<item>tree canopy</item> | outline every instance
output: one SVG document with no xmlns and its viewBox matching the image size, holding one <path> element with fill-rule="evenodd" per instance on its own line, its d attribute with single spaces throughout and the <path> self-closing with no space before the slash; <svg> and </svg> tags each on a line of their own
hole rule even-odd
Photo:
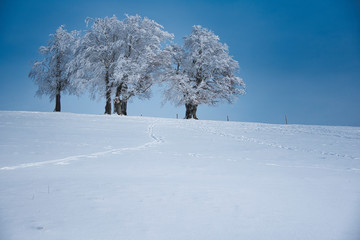
<svg viewBox="0 0 360 240">
<path fill-rule="evenodd" d="M 170 43 L 175 36 L 164 30 L 163 26 L 148 18 L 143 18 L 138 15 L 132 16 L 126 15 L 124 19 L 120 20 L 115 16 L 109 17 L 92 19 L 87 17 L 86 22 L 89 28 L 82 34 L 76 31 L 69 33 L 61 25 L 51 37 L 47 46 L 39 47 L 43 59 L 34 63 L 29 75 L 39 87 L 37 93 L 39 95 L 47 94 L 51 101 L 56 97 L 60 107 L 60 93 L 68 91 L 73 94 L 80 95 L 88 91 L 94 99 L 97 96 L 106 99 L 105 114 L 111 114 L 111 100 L 114 93 L 116 98 L 117 108 L 121 105 L 126 116 L 126 103 L 131 97 L 149 98 L 151 87 L 156 81 L 165 84 L 164 101 L 170 101 L 176 105 L 186 105 L 186 118 L 196 118 L 196 109 L 199 104 L 215 105 L 221 102 L 231 103 L 240 95 L 245 93 L 245 82 L 237 76 L 239 69 L 238 62 L 229 55 L 228 46 L 220 42 L 220 38 L 211 31 L 198 25 L 194 26 L 192 32 L 184 38 L 184 42 L 182 46 Z"/>
<path fill-rule="evenodd" d="M 43 58 L 41 60 L 34 63 L 30 72 L 29 76 L 38 87 L 36 94 L 39 96 L 48 95 L 51 101 L 56 98 L 56 102 L 55 111 L 60 111 L 60 96 L 61 92 L 71 91 L 69 82 L 70 72 L 70 66 L 69 64 L 74 55 L 74 47 L 78 32 L 74 31 L 69 33 L 65 30 L 63 24 L 56 30 L 55 34 L 51 34 L 47 46 L 40 46 L 39 51 Z"/>
<path fill-rule="evenodd" d="M 184 104 L 190 108 L 196 108 L 200 104 L 216 105 L 220 102 L 225 101 L 231 104 L 237 96 L 245 93 L 245 84 L 243 80 L 235 74 L 239 71 L 238 62 L 233 59 L 229 54 L 227 45 L 221 43 L 219 37 L 212 32 L 200 26 L 194 26 L 191 34 L 185 37 L 183 46 L 174 45 L 166 48 L 170 61 L 167 66 L 167 70 L 164 76 L 164 80 L 167 86 L 165 90 L 165 99 L 171 101 L 177 105 Z M 196 118 L 196 109 L 195 114 L 194 118 Z"/>
</svg>

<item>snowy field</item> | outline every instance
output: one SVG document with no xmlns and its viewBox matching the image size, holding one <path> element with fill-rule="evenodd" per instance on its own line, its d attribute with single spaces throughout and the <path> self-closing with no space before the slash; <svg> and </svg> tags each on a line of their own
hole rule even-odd
<svg viewBox="0 0 360 240">
<path fill-rule="evenodd" d="M 0 112 L 0 240 L 55 240 L 105 240 L 109 239 L 134 240 L 238 240 L 360 240 L 360 127 L 309 126 L 187 120 L 60 113 Z"/>
</svg>

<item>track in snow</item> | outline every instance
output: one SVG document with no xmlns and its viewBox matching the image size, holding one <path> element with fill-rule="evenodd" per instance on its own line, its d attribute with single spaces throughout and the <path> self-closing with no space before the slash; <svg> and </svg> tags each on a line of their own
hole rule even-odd
<svg viewBox="0 0 360 240">
<path fill-rule="evenodd" d="M 73 156 L 57 159 L 52 160 L 27 163 L 11 166 L 7 166 L 0 168 L 0 170 L 13 170 L 32 167 L 37 167 L 50 164 L 61 165 L 67 164 L 71 161 L 76 161 L 95 158 L 109 154 L 119 154 L 126 151 L 133 151 L 142 150 L 164 142 L 161 137 L 154 134 L 154 129 L 155 123 L 150 123 L 148 127 L 147 133 L 151 141 L 141 145 L 133 147 L 127 147 L 112 149 L 105 151 L 98 152 Z"/>
</svg>

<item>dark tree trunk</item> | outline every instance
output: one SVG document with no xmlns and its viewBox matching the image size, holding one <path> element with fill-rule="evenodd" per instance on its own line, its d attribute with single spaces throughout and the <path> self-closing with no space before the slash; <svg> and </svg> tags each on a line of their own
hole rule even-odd
<svg viewBox="0 0 360 240">
<path fill-rule="evenodd" d="M 115 97 L 114 102 L 114 113 L 118 113 L 116 114 L 121 115 L 121 102 L 119 98 L 117 97 Z"/>
<path fill-rule="evenodd" d="M 118 115 L 122 115 L 121 105 L 121 101 L 122 102 L 120 98 L 122 86 L 122 82 L 117 88 L 116 90 L 116 94 L 114 100 L 114 113 L 117 113 Z"/>
<path fill-rule="evenodd" d="M 61 80 L 60 75 L 61 77 L 60 62 L 61 56 L 59 52 L 57 52 L 56 63 L 56 76 L 55 74 L 56 80 L 56 100 L 54 112 L 60 112 L 61 110 L 61 102 L 60 104 L 61 94 L 60 96 L 62 88 Z"/>
<path fill-rule="evenodd" d="M 122 88 L 123 83 L 122 85 L 122 83 L 117 87 L 116 92 L 116 97 L 120 97 L 121 92 Z"/>
<path fill-rule="evenodd" d="M 107 90 L 106 93 L 106 101 L 105 110 L 105 114 L 109 114 L 110 116 L 111 112 L 111 90 Z"/>
<path fill-rule="evenodd" d="M 194 118 L 194 119 L 198 120 L 197 115 L 196 117 L 197 107 L 198 105 L 187 103 L 189 104 L 185 104 L 186 110 L 185 118 L 188 119 Z"/>
<path fill-rule="evenodd" d="M 121 102 L 121 114 L 123 115 L 127 115 L 127 100 L 124 100 L 124 98 Z"/>
<path fill-rule="evenodd" d="M 59 92 L 57 95 L 56 93 L 56 102 L 54 112 L 60 112 L 61 110 L 61 105 L 60 100 L 61 96 Z"/>
<path fill-rule="evenodd" d="M 106 90 L 106 101 L 105 110 L 105 114 L 107 114 L 111 115 L 111 87 L 109 81 L 109 75 L 107 71 L 105 76 Z"/>
</svg>

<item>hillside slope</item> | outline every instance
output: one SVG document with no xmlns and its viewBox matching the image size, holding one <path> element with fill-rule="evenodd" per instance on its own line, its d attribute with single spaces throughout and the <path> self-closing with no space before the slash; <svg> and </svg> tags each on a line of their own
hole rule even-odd
<svg viewBox="0 0 360 240">
<path fill-rule="evenodd" d="M 360 128 L 342 127 L 290 125 L 186 120 L 59 113 L 0 112 L 0 239 L 78 239 L 136 239 L 173 240 L 208 239 L 287 240 L 291 239 L 358 240 L 360 235 Z"/>
</svg>

